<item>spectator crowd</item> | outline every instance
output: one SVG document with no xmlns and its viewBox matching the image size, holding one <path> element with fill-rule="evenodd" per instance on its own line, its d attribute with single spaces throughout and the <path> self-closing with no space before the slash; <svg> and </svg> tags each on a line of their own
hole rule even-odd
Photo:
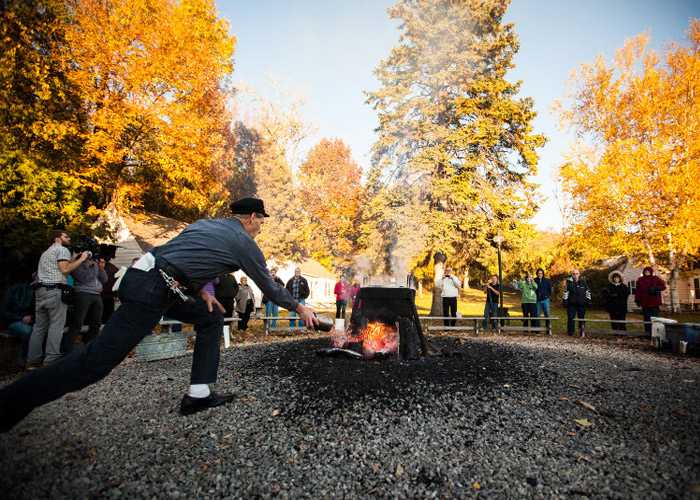
<svg viewBox="0 0 700 500">
<path fill-rule="evenodd" d="M 71 351 L 78 342 L 87 343 L 96 337 L 117 306 L 117 289 L 126 268 L 119 269 L 111 263 L 109 257 L 86 250 L 71 253 L 71 237 L 66 231 L 57 230 L 52 233 L 50 245 L 42 254 L 32 280 L 11 285 L 5 292 L 0 313 L 0 320 L 8 333 L 21 339 L 23 357 L 29 370 L 55 361 Z M 527 271 L 511 285 L 520 292 L 524 327 L 540 327 L 540 317 L 549 318 L 554 290 L 543 269 L 537 269 L 534 277 Z M 245 276 L 238 283 L 232 275 L 225 275 L 206 285 L 225 310 L 225 317 L 238 316 L 238 330 L 246 330 L 250 319 L 255 310 L 255 296 Z M 590 286 L 575 268 L 566 280 L 562 292 L 562 300 L 567 312 L 567 335 L 574 335 L 576 328 L 576 318 L 582 330 L 587 309 L 592 305 Z M 658 316 L 666 283 L 647 266 L 634 286 L 634 302 L 641 308 L 647 334 L 651 331 L 651 317 Z M 614 330 L 625 330 L 630 287 L 624 283 L 620 272 L 613 272 L 601 295 Z M 454 326 L 461 282 L 448 265 L 440 282 L 444 321 L 445 326 Z M 495 328 L 495 319 L 507 313 L 502 310 L 502 290 L 498 276 L 493 275 L 485 285 L 484 326 Z M 345 318 L 348 305 L 352 305 L 360 289 L 356 281 L 351 284 L 346 275 L 341 275 L 335 285 L 336 319 Z M 310 294 L 309 284 L 298 266 L 286 284 L 277 275 L 278 268 L 272 267 L 269 274 L 276 283 L 287 288 L 296 301 L 304 305 Z M 262 302 L 268 329 L 276 327 L 279 307 L 263 295 Z M 294 311 L 288 315 L 290 328 L 304 327 Z M 547 329 L 551 320 L 545 318 Z"/>
</svg>

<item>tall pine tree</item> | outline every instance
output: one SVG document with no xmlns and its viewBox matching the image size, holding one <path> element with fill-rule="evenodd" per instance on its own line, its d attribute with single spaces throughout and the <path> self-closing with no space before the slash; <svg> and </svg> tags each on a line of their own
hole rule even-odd
<svg viewBox="0 0 700 500">
<path fill-rule="evenodd" d="M 512 24 L 502 23 L 509 2 L 504 0 L 401 0 L 389 10 L 390 17 L 401 20 L 399 44 L 375 71 L 382 88 L 368 94 L 368 102 L 377 110 L 379 117 L 378 139 L 374 147 L 374 162 L 389 164 L 391 182 L 413 186 L 426 210 L 417 212 L 427 228 L 425 248 L 430 255 L 443 251 L 452 266 L 463 269 L 492 251 L 489 241 L 498 230 L 507 233 L 532 215 L 535 208 L 529 176 L 535 173 L 538 159 L 536 149 L 544 144 L 546 138 L 533 132 L 531 123 L 535 116 L 532 99 L 518 97 L 520 82 L 511 83 L 505 79 L 519 45 Z"/>
</svg>

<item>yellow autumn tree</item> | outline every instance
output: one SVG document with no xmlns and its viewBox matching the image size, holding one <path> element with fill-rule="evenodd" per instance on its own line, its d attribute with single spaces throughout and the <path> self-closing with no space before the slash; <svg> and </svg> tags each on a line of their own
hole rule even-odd
<svg viewBox="0 0 700 500">
<path fill-rule="evenodd" d="M 65 34 L 67 46 L 64 56 L 70 63 L 69 79 L 79 89 L 89 119 L 89 130 L 85 138 L 84 160 L 79 173 L 102 198 L 115 200 L 122 206 L 141 206 L 176 216 L 190 217 L 214 210 L 224 202 L 224 173 L 220 166 L 225 150 L 228 119 L 225 104 L 227 94 L 221 84 L 231 71 L 235 39 L 229 35 L 227 23 L 217 17 L 214 0 L 68 0 L 72 17 Z"/>
<path fill-rule="evenodd" d="M 357 247 L 358 234 L 357 221 L 362 190 L 360 183 L 362 172 L 358 164 L 353 160 L 350 148 L 340 139 L 324 139 L 311 149 L 306 160 L 300 167 L 301 182 L 299 191 L 303 198 L 304 211 L 309 215 L 310 231 L 309 246 L 314 257 L 324 264 L 338 269 L 350 266 Z"/>
<path fill-rule="evenodd" d="M 561 112 L 562 120 L 578 132 L 582 142 L 560 169 L 562 188 L 568 196 L 572 226 L 569 232 L 581 248 L 593 255 L 621 253 L 648 257 L 652 264 L 659 258 L 672 268 L 670 288 L 673 308 L 678 309 L 676 284 L 678 273 L 692 256 L 700 253 L 700 192 L 697 188 L 697 180 L 700 176 L 700 19 L 690 22 L 687 45 L 672 44 L 661 56 L 647 48 L 650 36 L 643 34 L 630 40 L 618 51 L 611 65 L 599 57 L 593 64 L 583 65 L 575 75 L 575 87 L 570 105 Z"/>
</svg>

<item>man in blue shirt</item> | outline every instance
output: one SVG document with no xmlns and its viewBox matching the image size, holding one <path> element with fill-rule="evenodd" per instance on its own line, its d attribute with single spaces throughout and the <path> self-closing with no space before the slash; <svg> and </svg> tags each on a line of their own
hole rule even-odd
<svg viewBox="0 0 700 500">
<path fill-rule="evenodd" d="M 220 354 L 219 343 L 223 330 L 223 306 L 202 287 L 217 277 L 241 269 L 252 279 L 269 299 L 287 309 L 296 311 L 307 326 L 314 327 L 318 324 L 312 309 L 298 303 L 285 288 L 277 284 L 270 276 L 262 253 L 254 240 L 266 215 L 262 199 L 246 198 L 231 203 L 232 218 L 202 219 L 188 226 L 175 238 L 146 254 L 126 272 L 118 289 L 121 305 L 106 324 L 101 334 L 86 346 L 78 346 L 70 354 L 54 364 L 32 372 L 0 390 L 0 432 L 7 432 L 36 407 L 57 399 L 67 393 L 81 389 L 106 377 L 159 322 L 163 315 L 195 325 L 196 337 L 189 391 L 182 399 L 180 411 L 184 416 L 233 401 L 233 395 L 211 393 L 208 385 L 216 381 Z"/>
</svg>

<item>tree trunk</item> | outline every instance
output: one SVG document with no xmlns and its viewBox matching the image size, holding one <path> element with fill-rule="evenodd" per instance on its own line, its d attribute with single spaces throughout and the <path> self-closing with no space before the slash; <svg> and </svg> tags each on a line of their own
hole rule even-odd
<svg viewBox="0 0 700 500">
<path fill-rule="evenodd" d="M 669 286 L 671 305 L 671 311 L 675 313 L 680 312 L 680 303 L 678 293 L 678 287 L 679 265 L 677 256 L 673 244 L 671 234 L 668 235 L 669 245 L 669 261 L 671 269 L 669 282 Z"/>
<path fill-rule="evenodd" d="M 647 250 L 649 261 L 649 265 L 653 268 L 657 267 L 656 266 L 655 256 L 650 244 L 649 244 L 648 240 L 644 239 L 644 244 Z"/>
<path fill-rule="evenodd" d="M 444 264 L 446 260 L 446 256 L 443 253 L 439 252 L 434 255 L 434 275 L 433 290 L 432 303 L 430 315 L 433 316 L 442 316 L 443 313 L 442 308 L 442 300 L 441 293 L 442 291 L 441 284 L 444 273 Z"/>
<path fill-rule="evenodd" d="M 463 281 L 463 289 L 467 291 L 470 287 L 469 282 L 469 271 L 470 269 L 468 265 L 467 265 L 464 272 Z"/>
</svg>

